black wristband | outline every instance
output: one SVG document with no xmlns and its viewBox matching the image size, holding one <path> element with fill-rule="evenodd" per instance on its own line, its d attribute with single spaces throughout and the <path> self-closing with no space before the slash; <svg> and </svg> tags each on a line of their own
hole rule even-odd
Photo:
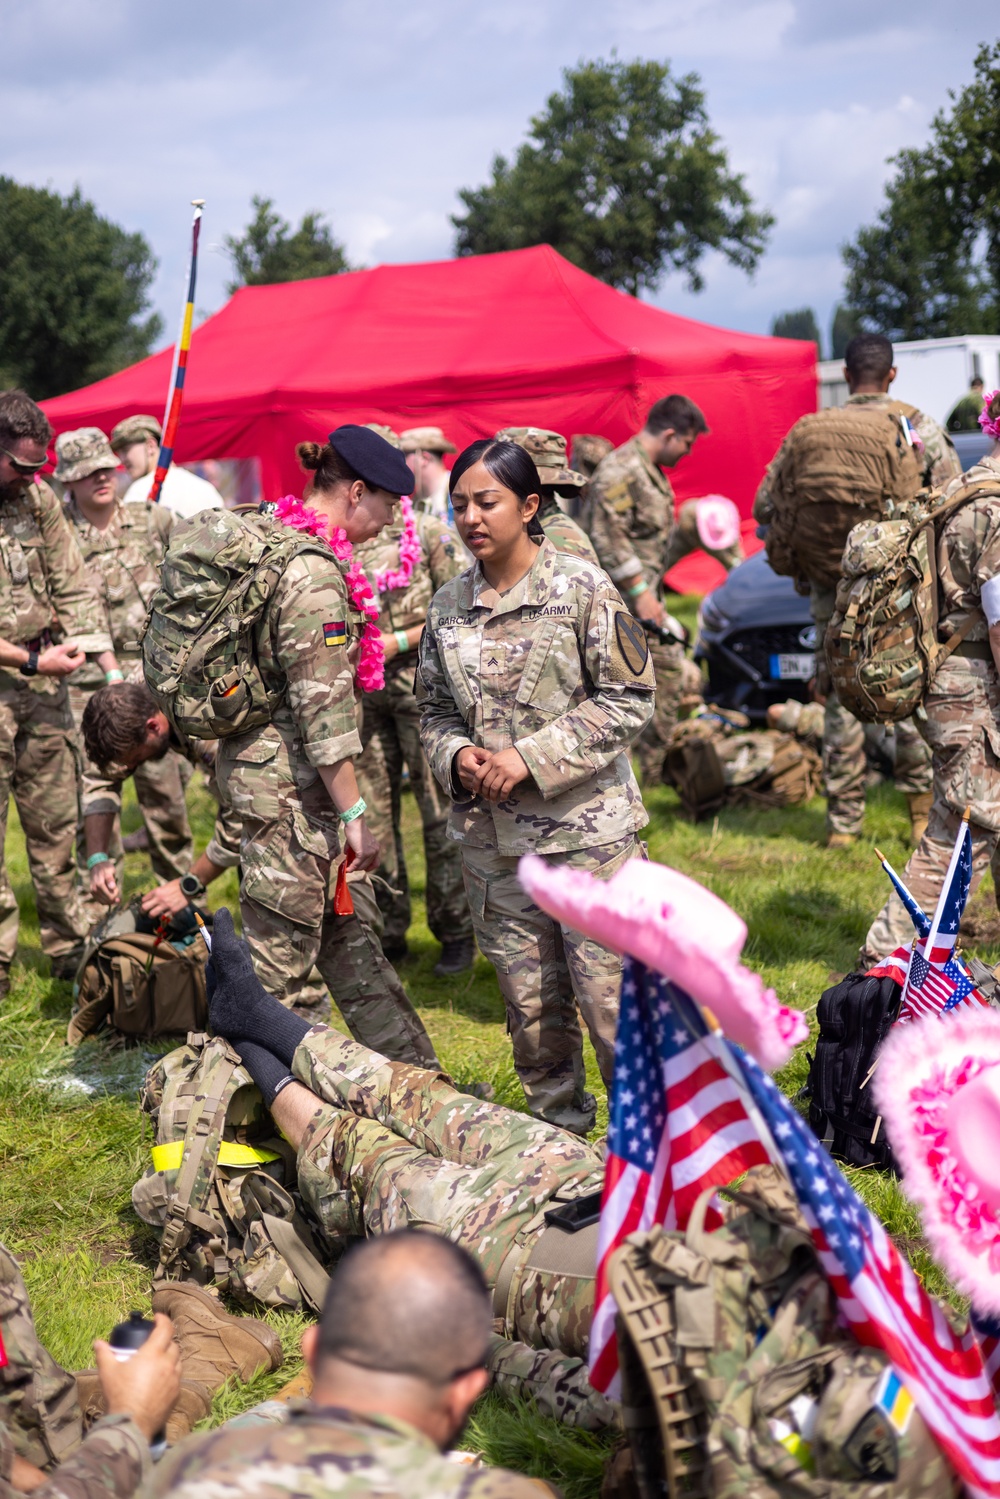
<svg viewBox="0 0 1000 1499">
<path fill-rule="evenodd" d="M 27 661 L 19 667 L 19 673 L 27 677 L 32 677 L 37 675 L 38 670 L 39 650 L 29 650 Z"/>
</svg>

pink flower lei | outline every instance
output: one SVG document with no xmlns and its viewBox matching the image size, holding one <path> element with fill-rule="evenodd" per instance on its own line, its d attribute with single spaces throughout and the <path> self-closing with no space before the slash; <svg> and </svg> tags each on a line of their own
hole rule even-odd
<svg viewBox="0 0 1000 1499">
<path fill-rule="evenodd" d="M 354 560 L 352 545 L 343 529 L 334 526 L 316 510 L 306 506 L 297 496 L 287 495 L 277 502 L 274 514 L 277 520 L 293 529 L 315 537 L 327 543 L 338 560 L 346 565 L 344 574 L 352 604 L 366 621 L 362 630 L 356 682 L 365 693 L 384 688 L 384 651 L 380 633 L 376 624 L 379 613 L 371 587 L 364 573 Z"/>
<path fill-rule="evenodd" d="M 994 419 L 989 417 L 989 408 L 993 401 L 1000 393 L 1000 388 L 984 395 L 983 399 L 984 403 L 983 408 L 977 419 L 982 431 L 996 441 L 1000 441 L 1000 416 Z"/>
<path fill-rule="evenodd" d="M 375 579 L 376 590 L 381 594 L 408 587 L 415 569 L 420 562 L 423 554 L 410 498 L 404 495 L 401 504 L 404 527 L 399 546 L 399 567 L 395 570 L 387 568 L 377 573 Z"/>
</svg>

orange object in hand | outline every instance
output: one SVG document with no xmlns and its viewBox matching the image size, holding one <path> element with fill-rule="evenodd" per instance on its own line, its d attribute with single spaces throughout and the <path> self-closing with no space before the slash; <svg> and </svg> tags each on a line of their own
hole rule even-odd
<svg viewBox="0 0 1000 1499">
<path fill-rule="evenodd" d="M 354 906 L 347 880 L 347 872 L 354 859 L 354 850 L 348 848 L 345 857 L 338 870 L 333 901 L 333 907 L 335 915 L 347 915 L 354 914 Z"/>
</svg>

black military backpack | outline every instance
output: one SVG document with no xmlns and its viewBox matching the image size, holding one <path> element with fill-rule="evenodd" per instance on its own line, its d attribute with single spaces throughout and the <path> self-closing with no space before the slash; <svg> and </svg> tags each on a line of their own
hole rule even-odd
<svg viewBox="0 0 1000 1499">
<path fill-rule="evenodd" d="M 901 1007 L 902 989 L 892 978 L 853 973 L 822 993 L 817 1010 L 819 1036 L 803 1095 L 809 1099 L 809 1124 L 835 1157 L 857 1167 L 872 1165 L 893 1170 L 897 1167 L 875 1104 L 870 1078 L 877 1055 Z"/>
</svg>

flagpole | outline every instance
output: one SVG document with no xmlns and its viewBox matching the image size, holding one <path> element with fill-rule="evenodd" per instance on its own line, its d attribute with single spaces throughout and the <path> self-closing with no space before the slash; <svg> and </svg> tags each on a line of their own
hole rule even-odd
<svg viewBox="0 0 1000 1499">
<path fill-rule="evenodd" d="M 158 501 L 164 479 L 172 461 L 181 410 L 193 322 L 200 225 L 205 199 L 193 200 L 192 238 L 186 296 L 182 312 L 179 335 L 175 344 L 170 383 L 163 417 L 163 432 L 156 470 L 148 497 L 149 503 Z"/>
<path fill-rule="evenodd" d="M 949 865 L 935 911 L 926 945 L 926 955 L 929 961 L 944 913 L 944 908 L 964 845 L 965 838 L 969 825 L 971 807 L 967 806 L 963 814 Z"/>
</svg>

